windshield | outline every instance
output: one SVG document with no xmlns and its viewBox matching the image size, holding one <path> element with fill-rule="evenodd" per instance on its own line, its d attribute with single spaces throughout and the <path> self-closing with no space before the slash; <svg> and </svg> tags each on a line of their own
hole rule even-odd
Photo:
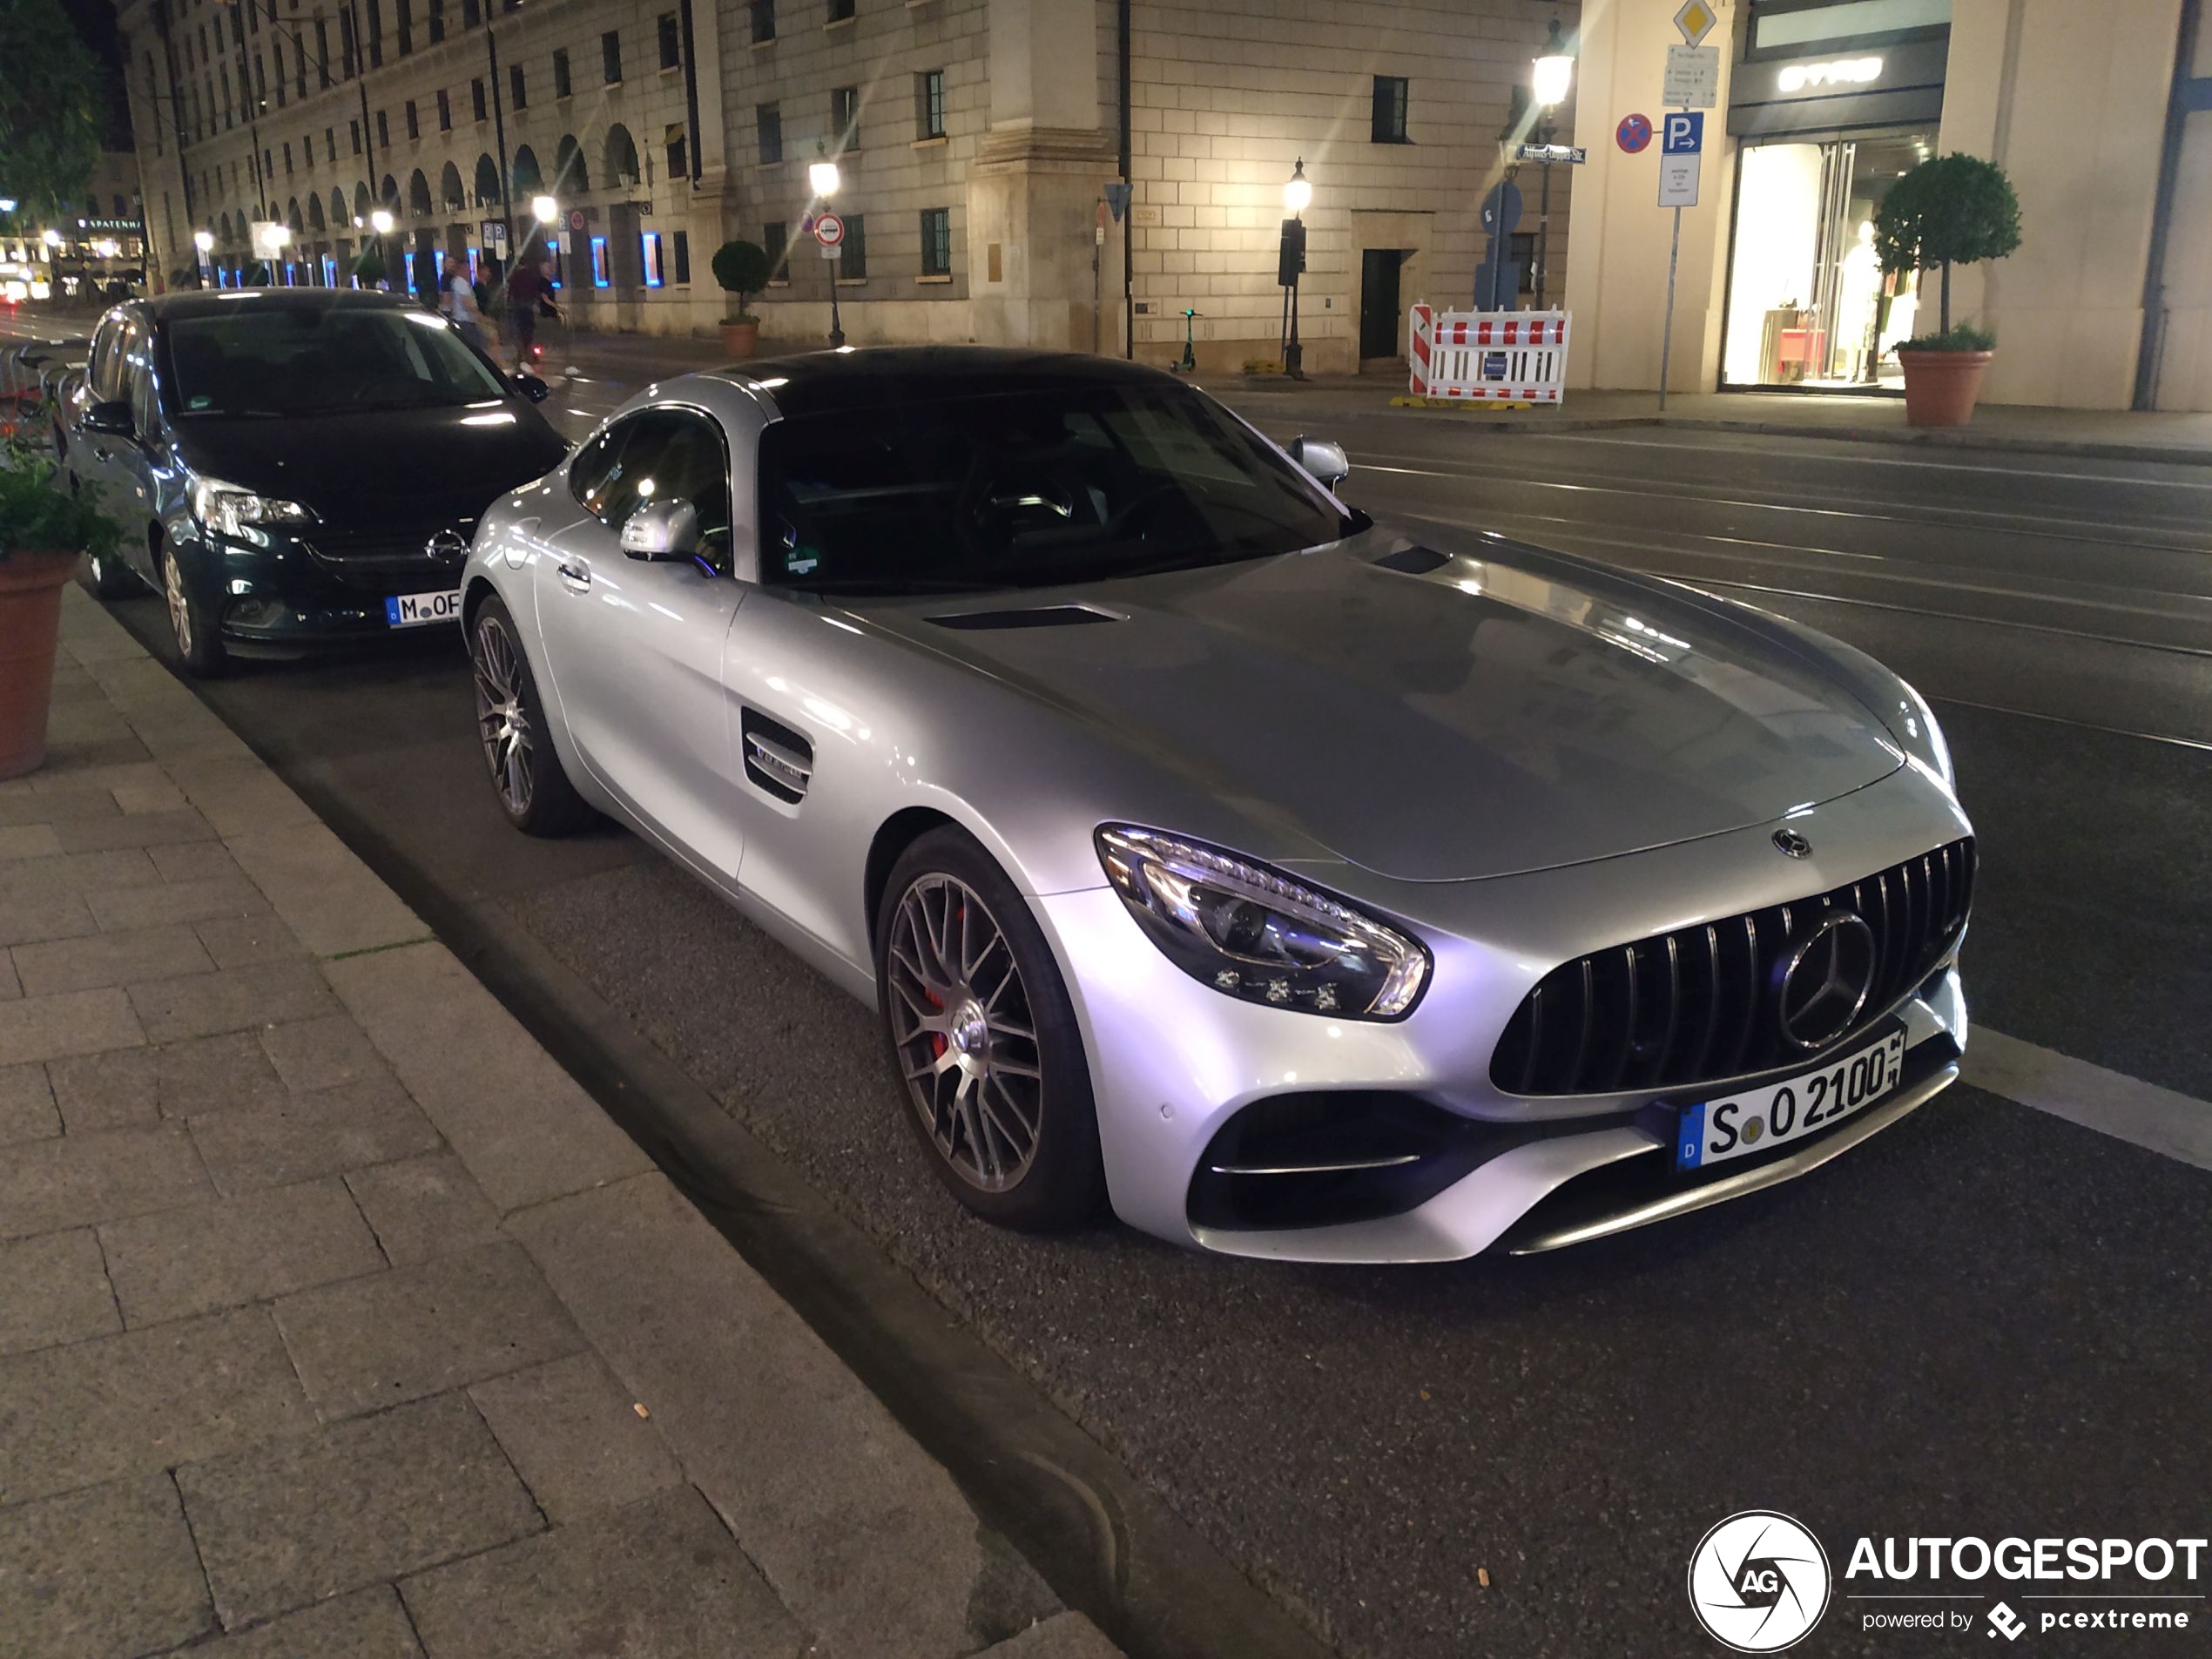
<svg viewBox="0 0 2212 1659">
<path fill-rule="evenodd" d="M 1025 588 L 1253 558 L 1335 541 L 1356 527 L 1316 485 L 1210 399 L 1184 387 L 1105 383 L 799 416 L 770 425 L 760 444 L 764 577 L 772 583 L 818 591 L 931 591 Z"/>
<path fill-rule="evenodd" d="M 240 306 L 221 314 L 173 318 L 165 324 L 174 413 L 180 416 L 303 415 L 468 404 L 505 396 L 507 387 L 442 319 L 428 312 L 378 308 Z"/>
</svg>

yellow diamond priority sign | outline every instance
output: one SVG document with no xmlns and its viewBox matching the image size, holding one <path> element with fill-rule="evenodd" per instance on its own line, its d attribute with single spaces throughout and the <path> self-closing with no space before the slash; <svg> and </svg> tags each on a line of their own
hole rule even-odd
<svg viewBox="0 0 2212 1659">
<path fill-rule="evenodd" d="M 1711 5 L 1705 0 L 1686 0 L 1673 19 L 1686 45 L 1697 46 L 1715 25 L 1716 18 Z"/>
</svg>

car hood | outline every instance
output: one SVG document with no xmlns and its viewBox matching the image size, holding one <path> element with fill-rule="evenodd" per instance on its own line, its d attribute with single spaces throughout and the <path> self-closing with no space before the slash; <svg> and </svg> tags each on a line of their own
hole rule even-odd
<svg viewBox="0 0 2212 1659">
<path fill-rule="evenodd" d="M 270 419 L 186 417 L 174 425 L 178 447 L 195 471 L 271 496 L 300 502 L 333 525 L 437 525 L 475 517 L 499 494 L 536 478 L 557 465 L 568 448 L 534 408 L 510 401 L 482 405 Z"/>
<path fill-rule="evenodd" d="M 868 620 L 1045 699 L 1261 820 L 1282 823 L 1351 863 L 1399 880 L 1450 880 L 1495 876 L 1594 860 L 1738 829 L 1864 787 L 1902 765 L 1903 753 L 1876 717 L 1804 655 L 1667 586 L 1491 538 L 1459 557 L 1373 534 L 1309 553 L 1040 593 L 866 607 Z M 1083 604 L 1116 620 L 1081 625 L 946 625 L 963 613 Z"/>
</svg>

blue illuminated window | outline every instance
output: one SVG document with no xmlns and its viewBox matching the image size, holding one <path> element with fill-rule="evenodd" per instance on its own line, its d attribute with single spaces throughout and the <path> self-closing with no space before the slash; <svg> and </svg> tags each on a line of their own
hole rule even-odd
<svg viewBox="0 0 2212 1659">
<path fill-rule="evenodd" d="M 607 239 L 600 234 L 590 237 L 590 256 L 593 284 L 595 287 L 604 288 L 610 286 Z"/>
<path fill-rule="evenodd" d="M 644 285 L 651 289 L 664 287 L 662 256 L 662 234 L 656 232 L 644 232 L 640 233 Z"/>
</svg>

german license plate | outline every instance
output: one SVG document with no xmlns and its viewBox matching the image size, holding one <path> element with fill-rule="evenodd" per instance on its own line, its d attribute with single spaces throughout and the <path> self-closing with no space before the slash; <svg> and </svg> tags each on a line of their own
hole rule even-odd
<svg viewBox="0 0 2212 1659">
<path fill-rule="evenodd" d="M 1676 1140 L 1676 1168 L 1690 1170 L 1769 1150 L 1822 1130 L 1869 1106 L 1892 1090 L 1900 1079 L 1905 1034 L 1901 1028 L 1824 1068 L 1747 1092 L 1683 1108 Z"/>
<path fill-rule="evenodd" d="M 448 592 L 428 592 L 390 597 L 385 601 L 388 621 L 391 627 L 401 628 L 459 621 L 462 609 L 462 593 L 458 590 Z"/>
</svg>

